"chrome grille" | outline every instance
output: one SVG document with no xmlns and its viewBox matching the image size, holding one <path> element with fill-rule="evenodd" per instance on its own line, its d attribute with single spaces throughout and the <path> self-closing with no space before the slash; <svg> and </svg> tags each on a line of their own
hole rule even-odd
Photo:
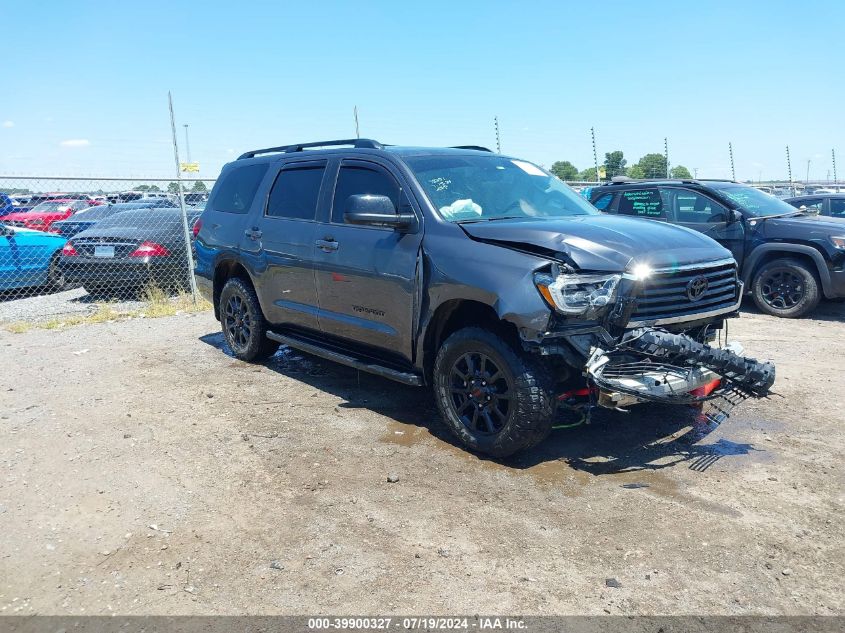
<svg viewBox="0 0 845 633">
<path fill-rule="evenodd" d="M 668 270 L 655 271 L 643 282 L 637 305 L 631 317 L 630 322 L 655 321 L 685 319 L 693 320 L 699 314 L 726 311 L 735 306 L 739 299 L 740 284 L 738 282 L 736 264 L 731 260 L 714 264 Z M 696 279 L 699 290 L 703 284 L 699 278 L 707 280 L 706 289 L 694 300 L 690 298 L 689 286 Z"/>
</svg>

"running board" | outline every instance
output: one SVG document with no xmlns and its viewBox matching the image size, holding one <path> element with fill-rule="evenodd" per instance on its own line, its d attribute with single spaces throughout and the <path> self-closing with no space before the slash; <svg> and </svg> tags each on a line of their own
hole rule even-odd
<svg viewBox="0 0 845 633">
<path fill-rule="evenodd" d="M 358 359 L 352 356 L 328 349 L 289 335 L 283 335 L 268 330 L 267 338 L 315 356 L 399 382 L 405 384 L 413 386 L 424 386 L 422 377 L 413 373 L 403 372 L 380 365 Z"/>
</svg>

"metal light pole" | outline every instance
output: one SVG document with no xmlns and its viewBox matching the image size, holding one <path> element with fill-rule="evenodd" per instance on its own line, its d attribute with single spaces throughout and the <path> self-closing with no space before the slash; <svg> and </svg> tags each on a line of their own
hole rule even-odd
<svg viewBox="0 0 845 633">
<path fill-rule="evenodd" d="M 809 175 L 810 169 L 811 159 L 808 159 L 807 162 L 807 168 L 805 184 L 809 184 Z"/>
<path fill-rule="evenodd" d="M 788 175 L 790 186 L 791 191 L 793 196 L 795 196 L 795 189 L 793 184 L 793 180 L 791 168 L 791 164 L 789 147 L 786 145 L 786 154 L 788 171 Z"/>
<path fill-rule="evenodd" d="M 189 125 L 187 124 L 182 124 L 185 130 L 186 148 L 186 154 L 187 162 L 190 163 L 191 161 L 191 155 L 189 141 L 188 129 Z"/>
<path fill-rule="evenodd" d="M 670 176 L 669 160 L 668 145 L 668 138 L 664 136 L 664 151 L 666 166 L 666 178 L 668 179 Z"/>
<path fill-rule="evenodd" d="M 355 105 L 353 111 L 355 123 L 356 137 L 356 138 L 360 138 L 359 125 L 359 121 L 357 109 L 357 105 Z"/>
<path fill-rule="evenodd" d="M 838 184 L 836 168 L 835 153 L 835 149 L 832 149 L 832 164 L 833 170 L 834 184 Z"/>
<path fill-rule="evenodd" d="M 732 148 L 732 144 L 733 143 L 729 142 L 729 152 L 731 168 L 732 178 L 733 181 L 736 181 L 735 169 L 734 158 Z"/>
<path fill-rule="evenodd" d="M 500 136 L 499 125 L 497 116 L 494 116 L 494 123 L 496 142 L 497 149 L 497 153 L 501 154 Z"/>
<path fill-rule="evenodd" d="M 177 181 L 185 244 L 186 252 L 186 259 L 188 266 L 188 274 L 192 297 L 196 303 L 198 296 L 196 282 L 193 272 L 193 264 L 191 237 L 190 228 L 188 224 L 182 183 L 175 122 L 171 93 L 168 91 L 168 99 L 170 115 Z"/>
<path fill-rule="evenodd" d="M 595 177 L 597 183 L 600 182 L 599 172 L 598 169 L 597 154 L 595 136 L 595 132 L 593 127 L 591 127 L 591 131 L 592 143 L 594 158 Z"/>
</svg>

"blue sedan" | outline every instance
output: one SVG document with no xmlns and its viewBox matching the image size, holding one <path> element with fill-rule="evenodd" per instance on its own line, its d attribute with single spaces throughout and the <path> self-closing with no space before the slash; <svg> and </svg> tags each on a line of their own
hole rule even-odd
<svg viewBox="0 0 845 633">
<path fill-rule="evenodd" d="M 7 291 L 32 287 L 48 287 L 55 290 L 61 289 L 66 284 L 57 263 L 66 239 L 58 235 L 23 228 L 7 226 L 0 221 L 0 291 Z"/>
</svg>

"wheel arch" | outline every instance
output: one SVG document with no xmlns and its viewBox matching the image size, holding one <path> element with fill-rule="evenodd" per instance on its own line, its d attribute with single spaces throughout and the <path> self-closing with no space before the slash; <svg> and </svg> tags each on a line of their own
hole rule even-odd
<svg viewBox="0 0 845 633">
<path fill-rule="evenodd" d="M 431 378 L 435 359 L 439 348 L 450 335 L 463 328 L 472 326 L 484 328 L 501 336 L 517 348 L 519 344 L 519 337 L 516 325 L 501 318 L 492 305 L 471 299 L 451 299 L 443 302 L 435 309 L 427 323 L 422 338 L 422 366 L 427 384 L 431 384 Z"/>
<path fill-rule="evenodd" d="M 816 249 L 810 246 L 798 244 L 782 244 L 765 244 L 754 249 L 745 263 L 742 276 L 746 291 L 750 292 L 755 276 L 765 264 L 775 260 L 785 258 L 798 260 L 804 262 L 815 275 L 821 286 L 823 294 L 828 297 L 831 293 L 831 282 L 829 270 L 822 254 Z"/>
<path fill-rule="evenodd" d="M 247 270 L 241 263 L 234 259 L 223 259 L 215 265 L 213 281 L 213 307 L 216 320 L 220 320 L 219 307 L 219 301 L 222 290 L 228 280 L 232 278 L 239 278 L 243 280 L 247 283 L 254 289 L 254 284 Z"/>
</svg>

